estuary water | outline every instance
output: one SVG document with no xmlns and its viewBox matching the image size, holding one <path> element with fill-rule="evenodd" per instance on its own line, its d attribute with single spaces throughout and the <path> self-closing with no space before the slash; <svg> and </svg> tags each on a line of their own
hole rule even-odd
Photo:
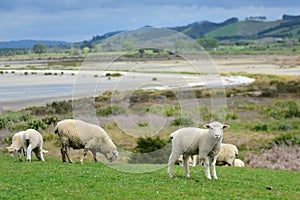
<svg viewBox="0 0 300 200">
<path fill-rule="evenodd" d="M 202 88 L 229 87 L 233 87 L 237 85 L 242 85 L 249 84 L 255 80 L 242 76 L 231 76 L 221 77 L 217 75 L 185 75 L 179 74 L 157 73 L 118 72 L 108 71 L 85 71 L 63 70 L 8 70 L 0 75 L 0 105 L 2 110 L 16 110 L 31 106 L 39 106 L 57 100 L 68 100 L 73 98 L 90 97 L 99 95 L 106 91 L 142 90 L 156 90 L 186 88 L 198 87 Z M 106 76 L 109 74 L 121 76 Z"/>
</svg>

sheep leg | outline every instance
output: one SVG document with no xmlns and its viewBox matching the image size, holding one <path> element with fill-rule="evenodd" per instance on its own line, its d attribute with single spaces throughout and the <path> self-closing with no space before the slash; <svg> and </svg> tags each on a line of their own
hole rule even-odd
<svg viewBox="0 0 300 200">
<path fill-rule="evenodd" d="M 217 156 L 218 155 L 214 156 L 211 164 L 212 168 L 212 175 L 214 179 L 218 179 L 216 171 L 216 164 Z"/>
<path fill-rule="evenodd" d="M 70 156 L 69 151 L 70 153 L 70 149 L 71 148 L 67 147 L 65 149 L 65 154 L 69 162 L 70 163 L 74 163 L 71 157 Z"/>
<path fill-rule="evenodd" d="M 207 178 L 207 179 L 211 180 L 212 178 L 211 179 L 210 168 L 210 162 L 208 157 L 206 156 L 207 157 L 203 158 L 204 160 L 205 174 L 205 175 Z"/>
<path fill-rule="evenodd" d="M 66 162 L 66 158 L 65 151 L 63 145 L 62 145 L 61 149 L 62 161 L 65 162 Z"/>
<path fill-rule="evenodd" d="M 42 149 L 38 148 L 40 149 L 35 150 L 34 152 L 36 156 L 39 160 L 44 161 L 43 152 L 42 154 Z"/>
<path fill-rule="evenodd" d="M 21 157 L 22 151 L 22 149 L 20 149 L 16 152 L 18 152 L 18 157 Z"/>
<path fill-rule="evenodd" d="M 26 159 L 27 161 L 31 161 L 31 158 L 32 146 L 30 143 L 27 148 L 26 155 Z"/>
<path fill-rule="evenodd" d="M 88 149 L 86 148 L 84 148 L 83 155 L 81 159 L 80 160 L 80 164 L 83 164 L 83 161 L 88 151 Z"/>
<path fill-rule="evenodd" d="M 95 162 L 97 162 L 98 161 L 96 156 L 96 152 L 94 151 L 92 151 L 93 157 Z"/>
<path fill-rule="evenodd" d="M 65 162 L 66 162 L 66 157 L 70 163 L 74 163 L 73 162 L 69 154 L 69 149 L 68 145 L 62 144 L 61 151 L 62 157 L 62 161 Z"/>
<path fill-rule="evenodd" d="M 188 155 L 183 155 L 183 163 L 185 176 L 188 178 L 190 178 L 189 163 L 190 156 Z"/>
<path fill-rule="evenodd" d="M 172 152 L 169 158 L 168 167 L 168 174 L 169 178 L 173 178 L 173 171 L 174 165 L 178 158 L 179 158 L 180 154 L 173 152 Z"/>
</svg>

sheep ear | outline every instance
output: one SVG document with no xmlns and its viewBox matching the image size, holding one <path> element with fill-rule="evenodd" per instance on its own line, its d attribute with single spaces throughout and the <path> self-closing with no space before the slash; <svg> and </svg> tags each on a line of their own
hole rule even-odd
<svg viewBox="0 0 300 200">
<path fill-rule="evenodd" d="M 207 124 L 203 125 L 204 128 L 209 129 L 210 128 L 210 124 Z"/>
<path fill-rule="evenodd" d="M 223 129 L 226 129 L 231 127 L 228 125 L 223 125 Z"/>
<path fill-rule="evenodd" d="M 119 155 L 119 153 L 116 149 L 115 151 L 114 149 L 113 154 L 118 157 Z"/>
<path fill-rule="evenodd" d="M 8 152 L 12 152 L 17 151 L 17 148 L 11 147 L 6 147 L 8 150 Z"/>
</svg>

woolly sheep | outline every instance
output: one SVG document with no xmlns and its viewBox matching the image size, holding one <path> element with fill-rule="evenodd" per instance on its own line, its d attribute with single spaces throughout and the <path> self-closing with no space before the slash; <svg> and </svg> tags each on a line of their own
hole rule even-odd
<svg viewBox="0 0 300 200">
<path fill-rule="evenodd" d="M 31 155 L 32 151 L 34 152 L 36 156 L 39 160 L 44 161 L 43 153 L 47 153 L 47 151 L 43 150 L 43 139 L 41 134 L 37 131 L 33 129 L 28 129 L 24 132 L 23 137 L 23 147 L 25 151 L 26 159 L 27 161 L 31 161 Z"/>
<path fill-rule="evenodd" d="M 232 144 L 228 144 L 222 143 L 221 146 L 220 151 L 219 151 L 216 163 L 216 165 L 221 166 L 221 165 L 225 165 L 234 166 L 234 162 L 237 155 L 238 157 L 238 150 L 236 146 Z M 199 161 L 199 157 L 198 155 L 194 155 L 192 158 L 192 166 L 196 166 Z"/>
<path fill-rule="evenodd" d="M 21 157 L 21 153 L 23 148 L 23 135 L 25 132 L 26 131 L 21 131 L 16 133 L 15 133 L 12 138 L 12 143 L 8 148 L 7 146 L 8 152 L 9 152 L 11 157 L 14 157 L 14 153 L 17 152 L 19 157 Z"/>
<path fill-rule="evenodd" d="M 61 149 L 62 161 L 66 163 L 66 156 L 70 163 L 74 163 L 73 162 L 69 154 L 69 148 L 71 147 L 74 149 L 84 149 L 83 155 L 80 160 L 81 165 L 88 151 L 91 151 L 95 162 L 97 162 L 96 153 L 98 152 L 104 155 L 111 165 L 113 163 L 117 160 L 118 152 L 115 145 L 107 133 L 99 126 L 84 122 L 80 120 L 67 119 L 59 122 L 55 128 L 55 133 L 57 133 L 61 142 Z"/>
<path fill-rule="evenodd" d="M 210 168 L 209 168 L 211 164 L 212 168 L 212 175 L 214 179 L 218 179 L 216 172 L 215 165 L 218 153 L 220 149 L 223 135 L 223 129 L 229 128 L 229 125 L 224 125 L 218 122 L 213 122 L 203 126 L 205 129 L 196 128 L 192 127 L 179 129 L 171 134 L 170 136 L 172 140 L 172 151 L 169 158 L 168 167 L 168 175 L 171 179 L 173 176 L 173 170 L 174 164 L 181 154 L 184 156 L 184 161 L 183 161 L 185 176 L 190 177 L 188 161 L 190 156 L 193 155 L 199 154 L 200 159 L 200 163 L 204 162 L 206 178 L 211 179 Z"/>
<path fill-rule="evenodd" d="M 194 157 L 195 156 L 190 157 L 188 163 L 190 164 L 188 165 L 195 166 L 196 166 L 196 162 L 195 164 L 196 160 L 195 162 Z M 178 164 L 181 166 L 183 166 L 183 162 L 184 158 L 183 155 L 180 155 L 179 159 L 178 157 Z"/>
<path fill-rule="evenodd" d="M 216 165 L 226 165 L 233 166 L 234 161 L 236 157 L 238 154 L 238 150 L 236 146 L 232 144 L 221 143 L 221 147 L 217 158 Z"/>
<path fill-rule="evenodd" d="M 233 166 L 236 167 L 244 167 L 245 165 L 243 161 L 239 159 L 235 159 L 233 163 Z"/>
</svg>

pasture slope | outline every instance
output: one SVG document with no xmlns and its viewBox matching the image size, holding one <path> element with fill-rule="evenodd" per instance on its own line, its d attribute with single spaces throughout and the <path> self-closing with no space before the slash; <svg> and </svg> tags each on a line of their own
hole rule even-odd
<svg viewBox="0 0 300 200">
<path fill-rule="evenodd" d="M 285 199 L 289 200 L 296 199 L 300 199 L 300 173 L 293 171 L 283 171 L 253 168 L 243 168 L 217 167 L 219 180 L 210 181 L 205 179 L 203 167 L 191 167 L 191 179 L 183 177 L 183 168 L 175 165 L 174 179 L 168 178 L 166 167 L 154 172 L 135 174 L 122 172 L 111 168 L 101 163 L 95 163 L 91 161 L 86 161 L 83 165 L 77 164 L 62 163 L 60 159 L 56 158 L 45 158 L 46 162 L 40 162 L 35 159 L 31 162 L 26 162 L 18 158 L 12 158 L 2 152 L 0 154 L 0 172 L 1 176 L 0 181 L 0 199 L 70 199 L 74 200 L 79 199 L 273 199 Z M 148 167 L 144 165 L 137 165 L 134 167 Z"/>
</svg>

